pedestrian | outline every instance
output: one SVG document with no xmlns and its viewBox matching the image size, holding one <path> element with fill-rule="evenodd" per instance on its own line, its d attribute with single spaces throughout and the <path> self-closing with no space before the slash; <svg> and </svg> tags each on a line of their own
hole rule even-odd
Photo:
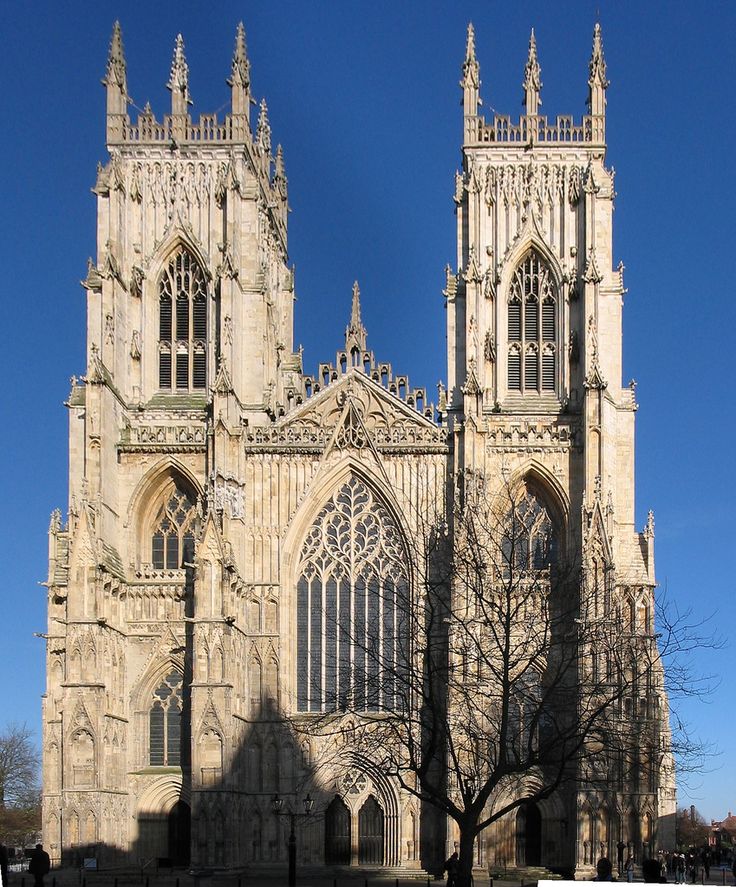
<svg viewBox="0 0 736 887">
<path fill-rule="evenodd" d="M 596 867 L 597 874 L 594 880 L 604 882 L 610 882 L 613 880 L 612 875 L 612 871 L 613 867 L 611 862 L 607 857 L 603 857 L 598 860 Z"/>
<path fill-rule="evenodd" d="M 625 863 L 624 868 L 626 875 L 627 882 L 631 883 L 633 882 L 634 868 L 634 861 L 633 856 L 630 852 Z"/>
<path fill-rule="evenodd" d="M 455 851 L 447 860 L 444 865 L 443 871 L 447 871 L 447 887 L 455 887 L 459 868 L 459 860 L 458 853 Z"/>
<path fill-rule="evenodd" d="M 34 876 L 34 887 L 44 887 L 44 876 L 50 872 L 50 856 L 43 850 L 43 845 L 39 843 L 31 854 L 30 862 L 28 872 Z"/>
</svg>

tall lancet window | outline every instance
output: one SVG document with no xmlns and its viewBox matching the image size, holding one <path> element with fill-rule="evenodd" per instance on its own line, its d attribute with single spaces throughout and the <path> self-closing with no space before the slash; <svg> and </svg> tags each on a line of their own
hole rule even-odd
<svg viewBox="0 0 736 887">
<path fill-rule="evenodd" d="M 507 320 L 508 337 L 507 378 L 508 390 L 526 393 L 555 392 L 557 383 L 557 301 L 555 289 L 549 269 L 537 253 L 531 249 L 515 271 L 509 291 Z"/>
<path fill-rule="evenodd" d="M 179 766 L 181 761 L 181 723 L 182 701 L 181 694 L 182 676 L 177 670 L 171 670 L 155 690 L 149 713 L 149 762 L 151 766 Z"/>
<path fill-rule="evenodd" d="M 172 257 L 162 274 L 159 285 L 159 387 L 164 390 L 201 390 L 206 388 L 207 292 L 204 272 L 192 255 L 181 247 Z"/>
<path fill-rule="evenodd" d="M 406 665 L 408 653 L 410 590 L 406 548 L 401 532 L 387 509 L 378 502 L 363 482 L 352 476 L 331 498 L 312 525 L 303 544 L 297 584 L 297 704 L 300 711 L 356 710 L 361 711 L 397 710 L 403 707 L 401 674 Z"/>
</svg>

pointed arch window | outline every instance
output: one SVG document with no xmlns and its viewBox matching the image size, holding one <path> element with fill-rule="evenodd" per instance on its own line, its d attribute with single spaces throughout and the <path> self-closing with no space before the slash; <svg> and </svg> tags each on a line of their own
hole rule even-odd
<svg viewBox="0 0 736 887">
<path fill-rule="evenodd" d="M 530 250 L 515 271 L 510 288 L 507 309 L 508 350 L 507 355 L 507 384 L 509 390 L 524 393 L 536 393 L 555 392 L 557 384 L 558 355 L 558 302 L 554 285 L 548 266 L 534 250 Z"/>
<path fill-rule="evenodd" d="M 159 387 L 164 390 L 204 390 L 207 383 L 206 361 L 207 329 L 207 290 L 204 271 L 188 250 L 181 248 L 172 256 L 159 281 Z"/>
<path fill-rule="evenodd" d="M 194 545 L 194 526 L 197 515 L 195 502 L 193 496 L 181 487 L 172 483 L 155 518 L 152 534 L 151 562 L 154 569 L 179 569 L 193 557 Z"/>
<path fill-rule="evenodd" d="M 511 570 L 522 571 L 543 571 L 549 569 L 557 559 L 558 550 L 556 530 L 549 511 L 541 500 L 532 490 L 524 487 L 509 510 L 509 514 L 504 524 L 504 536 L 502 544 L 506 567 Z"/>
<path fill-rule="evenodd" d="M 356 710 L 361 711 L 395 710 L 402 706 L 401 674 L 406 665 L 408 653 L 408 609 L 410 602 L 406 547 L 399 528 L 387 509 L 379 503 L 361 480 L 351 477 L 332 497 L 312 525 L 303 544 L 297 589 L 297 706 L 300 711 Z"/>
<path fill-rule="evenodd" d="M 153 693 L 153 699 L 149 713 L 149 765 L 154 766 L 180 766 L 181 760 L 182 674 L 173 669 L 166 676 Z"/>
</svg>

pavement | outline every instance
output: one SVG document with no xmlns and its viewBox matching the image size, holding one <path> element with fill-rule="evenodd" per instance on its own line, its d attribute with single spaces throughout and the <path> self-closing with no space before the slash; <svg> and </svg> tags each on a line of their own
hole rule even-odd
<svg viewBox="0 0 736 887">
<path fill-rule="evenodd" d="M 256 874 L 218 874 L 214 877 L 194 877 L 185 871 L 162 874 L 152 873 L 148 875 L 128 872 L 81 872 L 77 869 L 58 869 L 46 877 L 45 887 L 288 887 L 287 872 L 283 871 L 283 876 Z M 425 874 L 414 876 L 376 873 L 342 874 L 328 877 L 297 876 L 297 887 L 444 887 L 445 879 L 428 878 Z M 711 867 L 710 877 L 706 879 L 700 874 L 695 883 L 715 887 L 736 887 L 736 881 L 730 869 Z M 474 872 L 474 887 L 536 887 L 536 880 L 513 880 L 490 879 L 488 875 Z M 33 887 L 33 878 L 26 873 L 11 873 L 7 887 Z M 627 883 L 624 877 L 617 883 Z M 641 878 L 635 878 L 635 883 L 641 883 Z"/>
</svg>

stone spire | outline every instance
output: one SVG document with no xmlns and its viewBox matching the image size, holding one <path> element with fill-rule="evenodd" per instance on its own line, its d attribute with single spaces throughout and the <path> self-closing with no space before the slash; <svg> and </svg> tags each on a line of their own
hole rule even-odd
<svg viewBox="0 0 736 887">
<path fill-rule="evenodd" d="M 241 21 L 237 26 L 235 48 L 232 61 L 231 76 L 227 82 L 231 89 L 232 115 L 249 117 L 250 108 L 250 64 L 247 57 L 246 42 L 244 25 Z"/>
<path fill-rule="evenodd" d="M 127 71 L 124 53 L 121 28 L 119 21 L 115 21 L 111 38 L 105 77 L 102 81 L 106 88 L 107 138 L 108 142 L 122 139 L 124 124 L 127 112 Z"/>
<path fill-rule="evenodd" d="M 256 133 L 256 145 L 266 156 L 270 156 L 271 148 L 271 128 L 269 122 L 267 104 L 265 98 L 261 100 Z"/>
<path fill-rule="evenodd" d="M 189 91 L 189 72 L 184 53 L 184 43 L 182 35 L 178 34 L 176 39 L 169 80 L 166 87 L 172 92 L 172 116 L 177 117 L 187 116 L 189 106 L 192 102 Z"/>
<path fill-rule="evenodd" d="M 361 320 L 360 301 L 360 292 L 358 283 L 356 280 L 353 285 L 351 314 L 350 323 L 346 329 L 345 340 L 345 348 L 350 356 L 356 350 L 361 353 L 358 360 L 362 360 L 362 352 L 366 351 L 367 347 L 367 332 Z"/>
<path fill-rule="evenodd" d="M 541 105 L 540 92 L 542 86 L 540 77 L 541 71 L 537 56 L 537 50 L 534 29 L 532 28 L 530 37 L 529 46 L 528 57 L 525 69 L 525 74 L 523 85 L 525 93 L 524 98 L 524 103 L 527 116 L 536 116 L 539 112 L 539 106 Z"/>
<path fill-rule="evenodd" d="M 594 29 L 592 51 L 589 67 L 589 77 L 588 81 L 589 89 L 588 101 L 589 112 L 593 120 L 594 140 L 604 141 L 605 136 L 605 113 L 606 99 L 605 92 L 609 84 L 606 75 L 606 65 L 603 52 L 601 24 L 596 23 Z"/>
<path fill-rule="evenodd" d="M 462 69 L 462 79 L 460 84 L 463 89 L 463 102 L 464 116 L 476 116 L 479 102 L 479 89 L 480 83 L 479 66 L 475 51 L 475 38 L 473 25 L 469 22 L 467 30 L 466 54 Z"/>
</svg>

